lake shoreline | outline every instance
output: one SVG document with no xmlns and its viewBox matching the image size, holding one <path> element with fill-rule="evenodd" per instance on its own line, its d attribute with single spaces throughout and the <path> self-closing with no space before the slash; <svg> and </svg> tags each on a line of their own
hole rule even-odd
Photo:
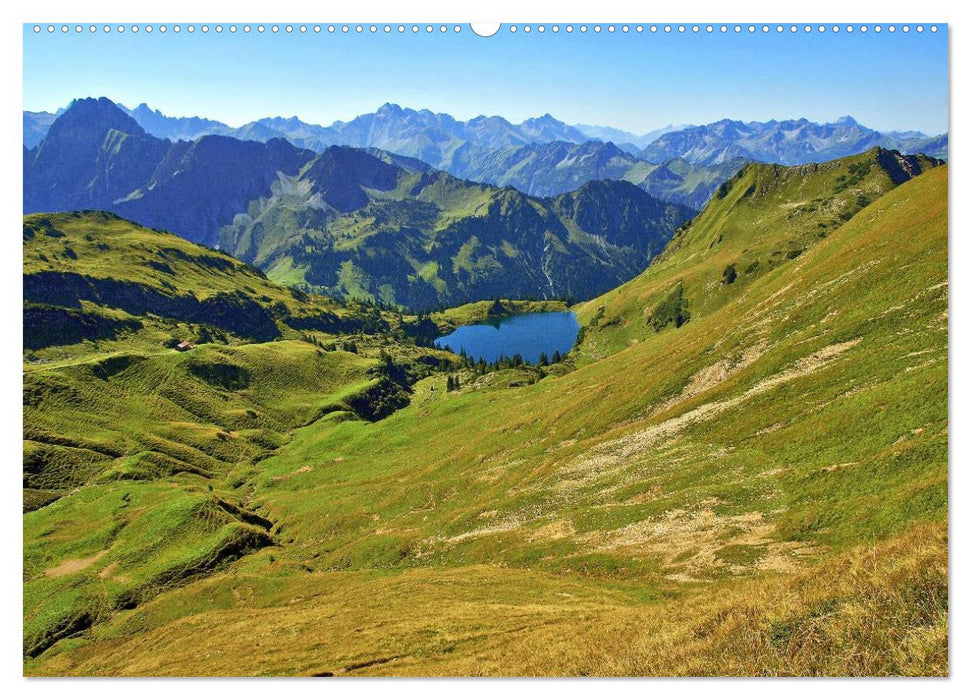
<svg viewBox="0 0 971 700">
<path fill-rule="evenodd" d="M 436 347 L 468 356 L 473 362 L 495 363 L 502 358 L 519 358 L 527 364 L 548 364 L 554 355 L 562 356 L 568 354 L 576 344 L 579 335 L 580 325 L 574 312 L 565 310 L 523 313 L 485 319 L 486 323 L 465 324 L 433 341 Z"/>
<path fill-rule="evenodd" d="M 441 335 L 447 335 L 462 326 L 477 324 L 523 314 L 564 311 L 571 308 L 565 300 L 529 300 L 499 299 L 473 302 L 430 314 L 429 318 L 439 330 Z"/>
</svg>

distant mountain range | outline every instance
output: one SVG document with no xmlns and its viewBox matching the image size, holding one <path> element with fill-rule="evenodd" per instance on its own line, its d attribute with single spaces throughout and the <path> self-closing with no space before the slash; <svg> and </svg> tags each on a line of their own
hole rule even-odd
<svg viewBox="0 0 971 700">
<path fill-rule="evenodd" d="M 627 131 L 608 126 L 578 124 L 574 127 L 590 139 L 607 142 L 611 142 L 634 155 L 637 155 L 648 145 L 664 134 L 687 128 L 691 125 L 668 125 L 640 135 Z"/>
<path fill-rule="evenodd" d="M 717 164 L 735 158 L 785 164 L 802 164 L 830 159 L 843 151 L 857 153 L 877 146 L 905 151 L 935 150 L 935 157 L 946 156 L 947 135 L 930 136 L 918 131 L 879 132 L 864 126 L 847 116 L 825 125 L 802 119 L 760 122 L 745 122 L 727 119 L 705 125 L 669 125 L 640 135 L 612 127 L 581 124 L 569 125 L 547 114 L 514 124 L 499 116 L 479 116 L 463 122 L 447 114 L 406 108 L 388 102 L 374 112 L 324 126 L 304 122 L 296 117 L 267 117 L 236 127 L 202 117 L 169 117 L 143 103 L 132 109 L 118 105 L 151 135 L 172 140 L 193 140 L 205 135 L 222 135 L 247 140 L 287 139 L 296 146 L 319 151 L 334 144 L 361 148 L 374 147 L 420 159 L 445 171 L 466 162 L 469 151 L 490 150 L 556 141 L 577 144 L 592 141 L 611 142 L 622 150 L 657 164 L 679 157 L 692 163 Z M 47 112 L 24 112 L 24 147 L 31 148 L 38 144 L 61 110 L 54 114 Z"/>
<path fill-rule="evenodd" d="M 944 135 L 932 137 L 918 132 L 892 132 L 884 134 L 861 125 L 847 115 L 830 124 L 816 124 L 805 119 L 761 122 L 747 122 L 724 120 L 702 126 L 693 126 L 661 135 L 641 152 L 641 157 L 651 162 L 660 162 L 679 157 L 693 164 L 715 165 L 737 159 L 792 165 L 826 161 L 860 153 L 875 147 L 894 149 L 906 153 L 920 153 L 943 159 L 947 157 L 948 136 Z"/>
<path fill-rule="evenodd" d="M 718 186 L 750 161 L 742 157 L 712 165 L 696 165 L 679 158 L 673 158 L 661 164 L 652 163 L 637 157 L 610 142 L 590 141 L 579 144 L 555 141 L 498 149 L 484 154 L 476 162 L 458 170 L 456 174 L 473 180 L 511 186 L 530 194 L 540 196 L 554 196 L 595 180 L 606 179 L 624 180 L 632 183 L 656 197 L 700 210 Z"/>
<path fill-rule="evenodd" d="M 880 134 L 846 118 L 823 126 L 803 120 L 759 123 L 723 122 L 663 132 L 637 156 L 609 141 L 590 141 L 583 131 L 546 115 L 514 125 L 499 117 L 480 117 L 463 122 L 446 115 L 385 105 L 376 112 L 323 128 L 292 118 L 267 118 L 236 129 L 198 117 L 172 119 L 141 104 L 131 111 L 104 98 L 77 100 L 58 115 L 24 112 L 25 141 L 42 133 L 41 141 L 24 149 L 24 213 L 99 209 L 224 250 L 267 271 L 275 280 L 341 297 L 358 297 L 421 309 L 501 296 L 590 298 L 637 275 L 719 187 L 752 160 L 804 162 L 855 154 L 886 142 L 903 151 L 946 152 L 947 139 L 910 132 Z"/>
<path fill-rule="evenodd" d="M 600 178 L 627 179 L 655 196 L 698 209 L 718 186 L 747 162 L 756 161 L 795 164 L 823 161 L 858 153 L 877 146 L 947 158 L 948 135 L 931 137 L 916 131 L 879 133 L 845 117 L 832 124 L 817 124 L 804 120 L 749 122 L 725 120 L 702 126 L 669 126 L 640 135 L 605 126 L 569 125 L 547 114 L 515 124 L 497 116 L 458 120 L 449 115 L 385 104 L 375 112 L 325 126 L 306 123 L 295 117 L 267 117 L 235 128 L 217 121 L 197 117 L 173 118 L 142 104 L 133 109 L 119 106 L 151 136 L 173 140 L 194 140 L 207 134 L 264 142 L 278 138 L 318 153 L 333 145 L 379 149 L 422 161 L 459 177 L 499 185 L 512 185 L 530 195 L 553 196 Z M 24 112 L 24 144 L 27 149 L 39 144 L 55 116 L 45 112 Z"/>
<path fill-rule="evenodd" d="M 450 162 L 449 158 L 463 145 L 471 143 L 474 148 L 495 149 L 509 146 L 562 141 L 581 143 L 591 138 L 583 131 L 560 122 L 548 114 L 515 125 L 499 116 L 481 116 L 461 122 L 446 114 L 403 108 L 394 104 L 385 104 L 373 113 L 361 115 L 348 122 L 338 121 L 327 127 L 304 122 L 296 117 L 267 117 L 235 128 L 218 121 L 196 117 L 169 117 L 143 103 L 132 109 L 119 104 L 119 108 L 130 116 L 150 135 L 171 140 L 192 140 L 207 135 L 220 135 L 243 139 L 265 141 L 275 138 L 285 138 L 296 146 L 321 151 L 332 145 L 343 145 L 360 148 L 374 147 L 419 158 L 437 167 Z M 39 143 L 56 116 L 47 112 L 24 112 L 24 146 L 31 148 Z"/>
<path fill-rule="evenodd" d="M 171 231 L 189 240 L 221 248 L 266 270 L 274 279 L 338 296 L 368 298 L 419 309 L 496 297 L 591 297 L 634 277 L 659 253 L 678 227 L 696 214 L 694 209 L 661 201 L 628 182 L 613 180 L 593 181 L 553 198 L 535 198 L 513 189 L 459 179 L 416 159 L 371 148 L 328 147 L 320 154 L 278 138 L 264 142 L 212 135 L 176 142 L 150 135 L 134 118 L 106 98 L 77 100 L 52 124 L 41 143 L 24 152 L 24 213 L 92 209 L 106 210 L 146 226 Z M 539 134 L 545 125 L 530 126 Z"/>
</svg>

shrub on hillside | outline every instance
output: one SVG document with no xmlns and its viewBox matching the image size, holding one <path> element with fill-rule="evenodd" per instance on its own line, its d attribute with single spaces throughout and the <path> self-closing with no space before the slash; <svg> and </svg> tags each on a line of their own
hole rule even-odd
<svg viewBox="0 0 971 700">
<path fill-rule="evenodd" d="M 690 313 L 688 309 L 688 301 L 684 293 L 683 285 L 680 280 L 663 300 L 659 303 L 648 319 L 648 323 L 657 332 L 672 324 L 676 327 L 680 327 L 690 320 Z"/>
</svg>

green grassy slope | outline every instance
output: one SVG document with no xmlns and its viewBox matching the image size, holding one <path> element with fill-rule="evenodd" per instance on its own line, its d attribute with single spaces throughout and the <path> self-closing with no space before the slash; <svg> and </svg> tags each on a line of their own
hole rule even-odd
<svg viewBox="0 0 971 700">
<path fill-rule="evenodd" d="M 438 330 L 418 317 L 385 312 L 361 302 L 338 302 L 330 298 L 291 289 L 270 281 L 261 271 L 224 253 L 189 242 L 175 235 L 144 228 L 106 212 L 72 212 L 60 214 L 35 214 L 24 217 L 24 316 L 26 363 L 48 365 L 122 352 L 156 353 L 183 340 L 235 345 L 257 341 L 316 338 L 323 341 L 353 335 L 377 338 L 376 345 L 386 336 L 428 344 Z"/>
<path fill-rule="evenodd" d="M 316 552 L 320 566 L 362 567 L 383 564 L 388 549 L 373 550 L 375 529 L 390 530 L 383 543 L 406 563 L 488 560 L 570 570 L 595 553 L 618 568 L 689 575 L 714 576 L 731 570 L 730 562 L 690 555 L 689 548 L 653 562 L 637 549 L 605 547 L 603 538 L 620 537 L 624 529 L 686 509 L 683 519 L 711 518 L 712 544 L 732 545 L 753 528 L 772 535 L 748 551 L 798 560 L 804 544 L 835 546 L 893 533 L 917 518 L 940 517 L 946 498 L 946 306 L 945 171 L 934 171 L 918 183 L 893 191 L 799 258 L 770 272 L 717 311 L 563 377 L 511 392 L 474 392 L 406 410 L 377 425 L 343 424 L 302 430 L 288 449 L 260 464 L 260 503 L 293 533 L 295 553 L 312 531 L 334 533 Z M 548 548 L 528 545 L 535 532 L 566 520 L 570 534 Z M 293 479 L 272 481 L 304 464 L 322 466 Z M 382 460 L 368 458 L 381 445 Z M 378 483 L 382 499 L 372 497 Z"/>
<path fill-rule="evenodd" d="M 71 212 L 60 214 L 35 214 L 24 217 L 23 233 L 25 325 L 25 346 L 32 350 L 81 344 L 63 351 L 37 352 L 37 358 L 46 359 L 88 351 L 102 340 L 105 347 L 152 348 L 171 338 L 202 340 L 213 337 L 230 342 L 298 337 L 303 330 L 335 335 L 357 332 L 390 332 L 407 330 L 400 318 L 357 304 L 341 304 L 327 298 L 298 292 L 269 281 L 261 271 L 220 252 L 190 242 L 175 235 L 147 229 L 105 212 Z"/>
<path fill-rule="evenodd" d="M 454 359 L 451 354 L 418 345 L 421 328 L 434 332 L 432 323 L 291 291 L 268 281 L 262 273 L 224 254 L 98 211 L 24 217 L 25 346 L 24 367 L 25 654 L 37 654 L 59 638 L 78 633 L 117 611 L 140 604 L 168 588 L 208 574 L 240 556 L 273 544 L 272 524 L 244 506 L 243 479 L 231 476 L 288 443 L 295 429 L 323 418 L 333 421 L 376 420 L 410 400 L 410 384 Z M 182 338 L 198 344 L 182 354 L 171 346 Z"/>
<path fill-rule="evenodd" d="M 97 279 L 112 278 L 184 292 L 192 290 L 200 299 L 244 288 L 271 297 L 276 301 L 288 301 L 286 291 L 268 282 L 259 271 L 215 250 L 205 248 L 174 235 L 137 226 L 126 220 L 106 212 L 76 212 L 63 214 L 35 214 L 24 217 L 24 275 L 31 275 L 52 271 L 78 274 Z"/>
<path fill-rule="evenodd" d="M 271 544 L 269 523 L 240 507 L 240 495 L 222 486 L 232 470 L 261 458 L 287 442 L 293 429 L 327 415 L 355 418 L 349 403 L 380 381 L 373 375 L 379 361 L 343 351 L 325 352 L 305 341 L 283 341 L 232 347 L 201 345 L 188 353 L 124 354 L 24 372 L 24 503 L 25 513 L 25 650 L 38 650 L 82 621 L 89 625 L 115 609 L 128 607 L 181 580 L 219 567 L 225 559 Z M 101 563 L 96 571 L 88 570 L 93 560 Z"/>
<path fill-rule="evenodd" d="M 267 521 L 274 545 L 161 592 L 131 609 L 102 612 L 91 628 L 26 659 L 29 674 L 816 674 L 947 674 L 947 167 L 937 167 L 894 188 L 902 167 L 928 166 L 876 152 L 829 164 L 783 169 L 755 165 L 744 170 L 643 276 L 578 309 L 587 326 L 574 371 L 516 388 L 464 373 L 461 392 L 445 393 L 441 374 L 417 382 L 410 405 L 379 422 L 347 421 L 333 413 L 294 431 L 291 439 L 263 461 L 243 460 L 198 499 L 209 508 L 216 497 L 239 504 Z M 27 550 L 39 558 L 27 583 L 27 630 L 45 624 L 42 600 L 65 569 L 94 582 L 120 574 L 155 586 L 134 553 L 130 573 L 113 565 L 113 547 L 103 539 L 58 549 L 41 538 L 62 538 L 80 494 L 26 516 Z M 63 578 L 59 624 L 86 609 Z M 687 322 L 655 326 L 658 308 L 689 311 Z M 221 536 L 198 526 L 188 528 L 187 549 Z M 108 491 L 94 513 L 121 506 Z M 160 494 L 154 507 L 185 513 L 170 502 Z M 140 551 L 134 535 L 118 552 Z M 724 271 L 732 263 L 738 274 L 729 284 Z"/>
<path fill-rule="evenodd" d="M 679 284 L 689 315 L 696 318 L 723 306 L 760 277 L 784 266 L 824 239 L 867 205 L 902 182 L 939 163 L 921 156 L 903 156 L 876 148 L 863 154 L 822 164 L 788 167 L 760 164 L 748 165 L 718 191 L 689 228 L 682 228 L 665 251 L 642 276 L 578 308 L 579 317 L 589 325 L 582 354 L 587 358 L 597 358 L 654 334 L 649 318 Z"/>
</svg>

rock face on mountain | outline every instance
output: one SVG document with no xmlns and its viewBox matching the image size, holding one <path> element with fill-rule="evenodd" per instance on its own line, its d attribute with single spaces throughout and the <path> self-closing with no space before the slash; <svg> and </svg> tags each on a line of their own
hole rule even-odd
<svg viewBox="0 0 971 700">
<path fill-rule="evenodd" d="M 265 143 L 238 140 L 219 136 L 207 136 L 193 142 L 182 141 L 171 145 L 155 169 L 149 181 L 109 208 L 120 215 L 148 226 L 172 231 L 196 242 L 212 245 L 217 241 L 219 228 L 227 224 L 254 199 L 270 194 L 272 183 L 276 182 L 280 174 L 295 174 L 312 156 L 311 152 L 296 148 L 284 140 L 276 139 Z"/>
<path fill-rule="evenodd" d="M 139 125 L 107 99 L 77 101 L 53 123 L 44 140 L 24 159 L 24 212 L 102 207 L 130 193 L 133 183 L 141 184 L 147 181 L 168 147 L 168 143 L 147 135 Z"/>
<path fill-rule="evenodd" d="M 920 152 L 935 157 L 947 157 L 947 136 L 929 137 L 921 133 L 884 134 L 861 125 L 851 117 L 843 117 L 831 124 L 816 124 L 805 119 L 761 122 L 744 122 L 726 119 L 707 125 L 690 127 L 662 135 L 642 151 L 641 156 L 654 163 L 680 157 L 693 164 L 715 165 L 738 158 L 787 165 L 794 165 L 824 161 L 861 153 L 873 147 L 893 148 L 906 153 Z"/>
<path fill-rule="evenodd" d="M 106 209 L 145 225 L 170 230 L 192 241 L 214 245 L 220 227 L 227 224 L 253 199 L 270 194 L 270 186 L 280 173 L 295 174 L 314 154 L 298 148 L 279 138 L 268 142 L 243 141 L 219 136 L 206 136 L 194 141 L 171 142 L 147 134 L 138 123 L 107 98 L 78 100 L 54 122 L 41 144 L 24 154 L 24 213 L 81 209 Z"/>
<path fill-rule="evenodd" d="M 591 180 L 600 179 L 637 179 L 644 176 L 655 167 L 635 157 L 611 143 L 589 141 L 579 144 L 562 141 L 535 143 L 522 146 L 512 146 L 489 152 L 473 163 L 468 163 L 456 174 L 470 179 L 502 185 L 511 185 L 524 192 L 540 196 L 552 196 L 574 189 Z"/>
<path fill-rule="evenodd" d="M 84 209 L 107 210 L 145 226 L 171 231 L 190 240 L 223 249 L 266 270 L 278 280 L 339 296 L 364 298 L 421 309 L 502 296 L 587 298 L 625 281 L 642 270 L 695 210 L 662 202 L 627 182 L 611 181 L 584 184 L 577 192 L 552 200 L 536 199 L 513 189 L 460 180 L 412 158 L 374 150 L 332 146 L 319 155 L 280 139 L 244 141 L 216 134 L 176 143 L 147 134 L 133 118 L 106 99 L 76 101 L 53 125 L 41 145 L 24 154 L 24 213 Z M 608 168 L 593 168 L 591 178 L 615 174 Z M 541 132 L 552 125 L 537 122 L 530 127 Z"/>
<path fill-rule="evenodd" d="M 41 142 L 55 119 L 57 115 L 44 111 L 37 112 L 23 111 L 23 145 L 25 149 L 31 149 Z"/>
</svg>

